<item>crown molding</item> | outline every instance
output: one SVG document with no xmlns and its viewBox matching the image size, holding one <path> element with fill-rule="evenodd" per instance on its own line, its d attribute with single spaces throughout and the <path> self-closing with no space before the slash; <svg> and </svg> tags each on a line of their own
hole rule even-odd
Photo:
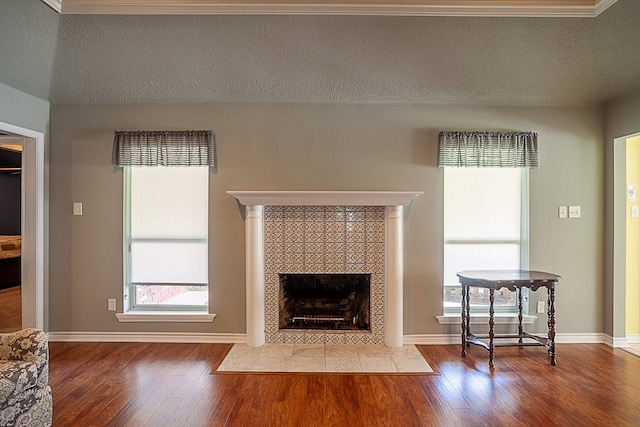
<svg viewBox="0 0 640 427">
<path fill-rule="evenodd" d="M 62 0 L 42 0 L 43 2 L 49 6 L 55 11 L 59 13 L 63 12 L 62 11 Z"/>
<path fill-rule="evenodd" d="M 288 15 L 374 15 L 397 16 L 441 16 L 496 17 L 596 17 L 618 0 L 430 0 L 333 0 L 329 1 L 313 0 L 158 0 L 41 0 L 62 14 L 159 14 L 165 15 L 208 14 L 228 15 L 235 14 Z"/>
<path fill-rule="evenodd" d="M 595 6 L 595 16 L 598 16 L 615 3 L 618 1 L 616 0 L 597 0 Z"/>
</svg>

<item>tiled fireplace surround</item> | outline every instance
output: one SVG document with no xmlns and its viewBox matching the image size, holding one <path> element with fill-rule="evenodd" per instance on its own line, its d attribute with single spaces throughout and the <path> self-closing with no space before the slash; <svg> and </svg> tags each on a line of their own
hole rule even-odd
<svg viewBox="0 0 640 427">
<path fill-rule="evenodd" d="M 258 346 L 266 343 L 384 343 L 392 348 L 402 346 L 403 225 L 403 208 L 422 192 L 404 192 L 230 191 L 246 208 L 247 334 L 247 345 Z M 279 273 L 333 274 L 340 273 L 371 274 L 371 331 L 294 330 L 280 330 L 278 326 L 279 314 Z"/>
<path fill-rule="evenodd" d="M 384 207 L 374 206 L 266 206 L 264 211 L 265 283 L 265 318 L 266 342 L 277 343 L 379 343 L 383 342 L 384 320 L 384 227 Z M 284 330 L 279 330 L 279 314 L 280 292 L 279 273 L 328 274 L 352 273 L 361 274 L 371 274 L 370 291 L 371 331 Z"/>
</svg>

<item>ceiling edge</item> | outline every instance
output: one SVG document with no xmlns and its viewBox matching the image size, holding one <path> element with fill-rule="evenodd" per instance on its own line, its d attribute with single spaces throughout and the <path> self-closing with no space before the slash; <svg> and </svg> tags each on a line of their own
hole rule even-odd
<svg viewBox="0 0 640 427">
<path fill-rule="evenodd" d="M 41 0 L 60 13 L 67 14 L 134 14 L 157 15 L 194 15 L 198 14 L 227 15 L 257 14 L 264 15 L 374 15 L 397 16 L 439 16 L 484 17 L 596 17 L 618 0 L 597 0 L 591 5 L 580 4 L 570 5 L 549 5 L 542 1 L 540 5 L 518 5 L 516 1 L 506 5 L 504 1 L 481 5 L 469 5 L 469 2 L 453 0 L 446 5 L 441 2 L 432 2 L 424 0 L 420 3 L 409 1 L 402 3 L 395 1 L 363 3 L 325 3 L 320 0 L 316 3 L 271 0 L 253 3 L 214 1 L 189 3 L 179 0 L 172 2 L 155 3 L 127 0 L 118 2 L 94 0 L 89 1 L 75 0 Z"/>
</svg>

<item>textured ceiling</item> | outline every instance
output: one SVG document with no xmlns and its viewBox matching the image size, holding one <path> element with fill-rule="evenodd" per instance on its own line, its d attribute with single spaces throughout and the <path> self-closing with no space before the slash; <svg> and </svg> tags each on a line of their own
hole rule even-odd
<svg viewBox="0 0 640 427">
<path fill-rule="evenodd" d="M 597 18 L 487 18 L 335 16 L 213 16 L 57 15 L 38 0 L 1 0 L 0 9 L 0 82 L 55 103 L 119 103 L 235 101 L 366 102 L 389 102 L 545 105 L 595 105 L 640 91 L 640 0 L 620 0 Z"/>
</svg>

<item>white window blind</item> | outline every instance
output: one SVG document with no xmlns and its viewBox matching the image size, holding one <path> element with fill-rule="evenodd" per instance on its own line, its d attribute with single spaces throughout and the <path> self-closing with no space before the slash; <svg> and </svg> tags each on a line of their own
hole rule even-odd
<svg viewBox="0 0 640 427">
<path fill-rule="evenodd" d="M 208 199 L 202 196 L 208 194 L 208 167 L 170 168 L 155 168 L 131 167 L 131 256 L 132 260 L 131 279 L 133 283 L 170 283 L 207 284 L 208 267 L 207 250 L 208 222 Z"/>
</svg>

